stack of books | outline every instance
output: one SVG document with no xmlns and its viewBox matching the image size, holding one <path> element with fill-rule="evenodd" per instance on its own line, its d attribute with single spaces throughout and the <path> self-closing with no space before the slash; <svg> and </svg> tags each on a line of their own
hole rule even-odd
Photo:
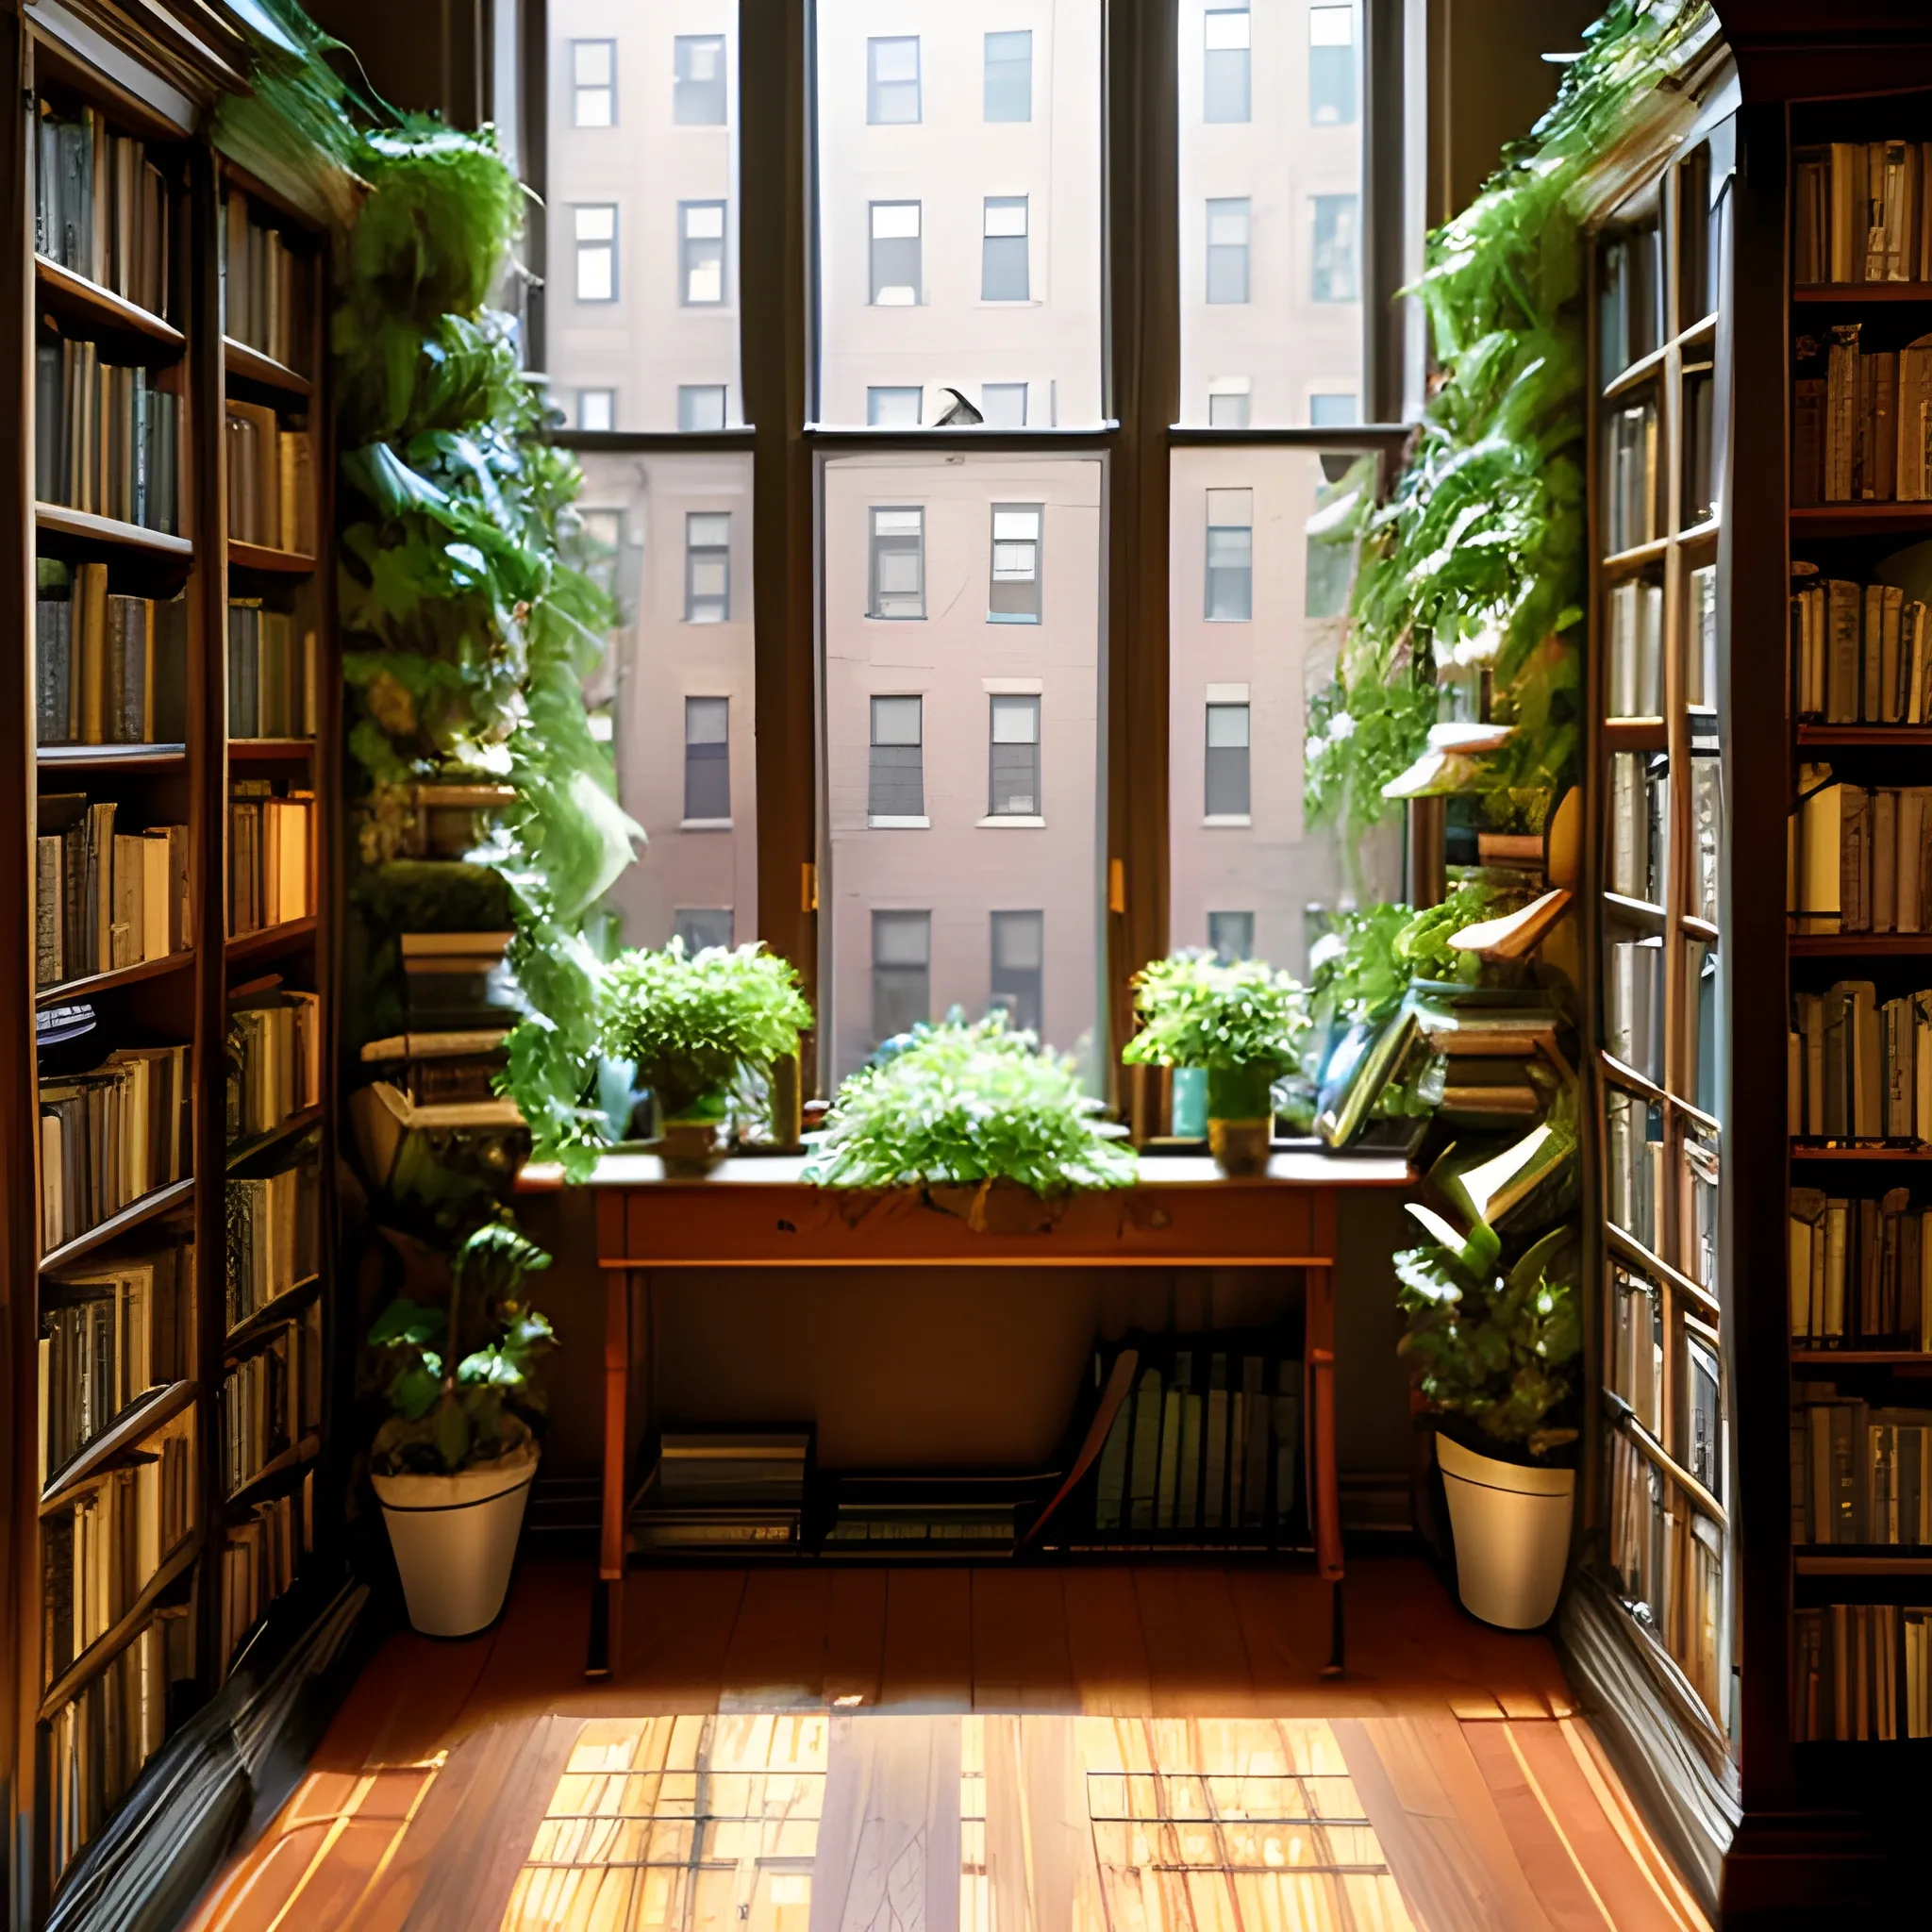
<svg viewBox="0 0 1932 1932">
<path fill-rule="evenodd" d="M 321 1102 L 321 1009 L 318 994 L 287 991 L 273 983 L 258 992 L 238 996 L 231 1004 L 227 1041 L 228 1056 L 226 1139 L 230 1147 L 268 1133 L 292 1115 Z"/>
<path fill-rule="evenodd" d="M 186 738 L 186 593 L 163 601 L 108 592 L 108 566 L 98 562 L 71 567 L 58 559 L 42 558 L 37 564 L 36 639 L 36 741 L 39 745 L 181 743 Z"/>
<path fill-rule="evenodd" d="M 67 339 L 43 327 L 36 348 L 35 395 L 36 495 L 40 501 L 122 521 L 173 536 L 183 529 L 178 471 L 180 399 L 177 393 L 145 367 L 104 363 L 98 343 Z"/>
<path fill-rule="evenodd" d="M 1923 600 L 1907 600 L 1899 587 L 1820 578 L 1813 564 L 1794 565 L 1795 588 L 1790 597 L 1790 643 L 1796 685 L 1796 708 L 1801 720 L 1832 724 L 1920 724 L 1932 722 L 1932 620 Z"/>
<path fill-rule="evenodd" d="M 192 939 L 192 907 L 188 826 L 168 824 L 129 831 L 117 828 L 118 805 L 113 801 L 92 801 L 85 794 L 45 794 L 38 798 L 34 912 L 37 986 L 45 988 L 72 979 L 126 968 L 189 949 Z"/>
<path fill-rule="evenodd" d="M 1793 1027 L 1788 1039 L 1788 1116 L 1797 1136 L 1807 1140 L 1917 1145 L 1932 1140 L 1932 991 L 1915 992 L 1880 1003 L 1873 982 L 1838 982 L 1823 994 L 1800 992 L 1793 997 Z"/>
<path fill-rule="evenodd" d="M 234 740 L 313 738 L 318 730 L 316 638 L 312 628 L 298 633 L 290 614 L 264 608 L 259 599 L 231 599 L 228 606 L 228 736 Z"/>
<path fill-rule="evenodd" d="M 1610 1513 L 1607 1552 L 1621 1591 L 1681 1667 L 1709 1711 L 1720 1710 L 1719 1636 L 1724 1607 L 1723 1531 L 1686 1497 L 1625 1432 L 1618 1430 L 1610 1438 Z"/>
<path fill-rule="evenodd" d="M 227 1526 L 223 1552 L 222 1581 L 222 1655 L 225 1666 L 232 1663 L 243 1641 L 270 1606 L 291 1586 L 302 1558 L 313 1550 L 313 1471 L 305 1474 L 299 1491 L 289 1491 L 256 1504 L 243 1522 Z"/>
<path fill-rule="evenodd" d="M 400 936 L 407 1009 L 411 1027 L 425 1031 L 475 1031 L 503 1029 L 515 1023 L 521 1000 L 505 960 L 511 935 L 507 932 L 407 932 Z"/>
<path fill-rule="evenodd" d="M 230 1329 L 253 1316 L 266 1304 L 314 1275 L 319 1270 L 319 1166 L 312 1153 L 272 1174 L 228 1179 L 226 1189 L 225 1321 Z"/>
<path fill-rule="evenodd" d="M 1859 142 L 1834 142 L 1796 148 L 1793 153 L 1793 276 L 1799 285 L 1932 281 L 1932 143 L 1904 139 Z"/>
<path fill-rule="evenodd" d="M 1792 1735 L 1795 1741 L 1889 1741 L 1932 1738 L 1932 1609 L 1890 1604 L 1836 1605 L 1793 1610 Z"/>
<path fill-rule="evenodd" d="M 164 319 L 168 315 L 171 274 L 168 186 L 139 139 L 113 132 L 92 106 L 63 118 L 43 99 L 37 106 L 34 145 L 34 246 L 37 253 Z"/>
<path fill-rule="evenodd" d="M 809 1432 L 668 1431 L 661 1436 L 658 1464 L 632 1518 L 630 1530 L 640 1551 L 671 1551 L 716 1548 L 745 1549 L 795 1545 L 799 1540 L 811 1443 Z"/>
<path fill-rule="evenodd" d="M 228 931 L 235 938 L 311 916 L 315 911 L 313 852 L 314 794 L 298 789 L 277 796 L 275 780 L 247 779 L 230 782 Z"/>
<path fill-rule="evenodd" d="M 1917 1350 L 1932 1348 L 1932 1210 L 1913 1205 L 1906 1188 L 1895 1188 L 1876 1198 L 1830 1197 L 1815 1187 L 1790 1189 L 1789 1284 L 1791 1340 L 1802 1347 Z"/>
<path fill-rule="evenodd" d="M 507 1029 L 493 1028 L 411 1032 L 365 1042 L 360 1057 L 364 1066 L 382 1070 L 382 1077 L 403 1093 L 413 1107 L 490 1101 L 494 1096 L 496 1077 L 506 1064 Z"/>
<path fill-rule="evenodd" d="M 92 1268 L 78 1268 L 48 1280 L 38 1342 L 39 1411 L 42 1418 L 40 1482 L 43 1488 L 67 1461 L 148 1391 L 182 1378 L 192 1358 L 191 1325 L 194 1245 L 189 1241 L 143 1256 L 118 1257 Z"/>
<path fill-rule="evenodd" d="M 1658 423 L 1656 401 L 1647 399 L 1612 410 L 1605 424 L 1605 492 L 1604 541 L 1607 555 L 1614 555 L 1651 543 L 1659 536 Z"/>
<path fill-rule="evenodd" d="M 97 1070 L 43 1081 L 40 1092 L 42 1253 L 75 1239 L 147 1194 L 184 1177 L 191 1172 L 192 1091 L 190 1047 L 117 1048 Z"/>
<path fill-rule="evenodd" d="M 221 1469 L 224 1492 L 232 1496 L 256 1478 L 276 1457 L 320 1425 L 321 1412 L 320 1305 L 311 1300 L 298 1320 L 278 1327 L 262 1345 L 231 1368 L 224 1379 L 221 1407 Z"/>
<path fill-rule="evenodd" d="M 1792 1541 L 1805 1545 L 1932 1546 L 1932 1409 L 1872 1408 L 1860 1400 L 1840 1396 L 1830 1384 L 1795 1383 L 1791 1427 Z"/>
<path fill-rule="evenodd" d="M 231 400 L 226 403 L 227 531 L 230 540 L 312 558 L 316 547 L 316 497 L 312 440 L 307 428 L 282 429 L 273 408 Z"/>
<path fill-rule="evenodd" d="M 278 229 L 252 220 L 246 196 L 230 192 L 224 207 L 219 266 L 224 334 L 294 370 L 307 367 L 308 322 L 304 301 L 306 277 L 302 258 L 288 248 Z"/>
<path fill-rule="evenodd" d="M 831 1519 L 822 1549 L 827 1557 L 980 1558 L 1011 1557 L 1021 1525 L 1051 1478 L 1040 1472 L 1020 1474 L 967 1473 L 913 1475 L 862 1474 L 841 1476 L 836 1485 Z"/>
<path fill-rule="evenodd" d="M 1858 502 L 1909 502 L 1932 500 L 1932 335 L 1923 336 L 1901 350 L 1869 351 L 1862 346 L 1860 323 L 1837 323 L 1827 336 L 1801 335 L 1794 343 L 1793 427 L 1790 488 L 1793 507 Z"/>
</svg>

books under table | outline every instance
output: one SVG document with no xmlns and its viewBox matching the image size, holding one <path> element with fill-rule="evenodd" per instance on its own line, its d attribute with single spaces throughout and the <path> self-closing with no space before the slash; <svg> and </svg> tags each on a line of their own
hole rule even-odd
<svg viewBox="0 0 1932 1932">
<path fill-rule="evenodd" d="M 1792 1735 L 1795 1742 L 1886 1742 L 1932 1737 L 1932 1608 L 1888 1604 L 1838 1604 L 1792 1611 Z"/>
<path fill-rule="evenodd" d="M 42 1079 L 39 1096 L 42 1236 L 43 1253 L 72 1241 L 145 1196 L 189 1175 L 190 1166 L 192 1049 L 180 1045 L 115 1049 L 100 1066 L 88 1072 Z"/>
<path fill-rule="evenodd" d="M 36 985 L 42 989 L 163 958 L 191 948 L 193 935 L 192 884 L 188 826 L 164 824 L 142 827 L 135 812 L 124 817 L 118 801 L 91 799 L 86 793 L 42 793 L 38 799 L 33 906 Z"/>
<path fill-rule="evenodd" d="M 630 1535 L 640 1551 L 794 1545 L 800 1539 L 811 1443 L 809 1431 L 665 1431 L 660 1438 L 658 1459 L 630 1517 Z"/>
<path fill-rule="evenodd" d="M 162 600 L 112 591 L 108 565 L 94 561 L 71 566 L 57 558 L 38 558 L 35 611 L 36 740 L 38 746 L 180 743 L 186 740 L 187 609 L 185 593 Z"/>
</svg>

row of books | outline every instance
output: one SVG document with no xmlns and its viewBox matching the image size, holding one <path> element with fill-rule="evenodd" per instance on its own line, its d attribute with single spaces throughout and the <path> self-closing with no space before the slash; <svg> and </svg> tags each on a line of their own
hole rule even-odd
<svg viewBox="0 0 1932 1932">
<path fill-rule="evenodd" d="M 230 599 L 227 625 L 227 730 L 232 739 L 277 739 L 314 738 L 318 727 L 316 634 L 309 628 L 297 635 L 291 615 L 264 608 L 259 599 Z"/>
<path fill-rule="evenodd" d="M 1655 400 L 1647 398 L 1612 411 L 1605 426 L 1604 541 L 1607 554 L 1614 555 L 1656 541 L 1659 535 L 1658 418 Z"/>
<path fill-rule="evenodd" d="M 1635 1095 L 1608 1089 L 1607 1092 L 1604 1155 L 1607 1209 L 1610 1221 L 1652 1252 L 1657 1253 L 1661 1225 L 1659 1207 L 1666 1197 L 1666 1152 L 1662 1133 L 1661 1109 Z"/>
<path fill-rule="evenodd" d="M 666 1552 L 732 1546 L 754 1549 L 795 1544 L 800 1539 L 811 1443 L 809 1433 L 799 1431 L 663 1431 L 657 1466 L 630 1523 L 639 1549 Z"/>
<path fill-rule="evenodd" d="M 1932 142 L 1887 140 L 1833 142 L 1797 148 L 1793 155 L 1793 272 L 1799 285 L 1905 282 L 1932 279 Z"/>
<path fill-rule="evenodd" d="M 1607 375 L 1615 375 L 1661 346 L 1669 331 L 1666 321 L 1667 291 L 1661 234 L 1656 225 L 1624 231 L 1605 242 L 1600 258 L 1598 285 L 1600 364 Z"/>
<path fill-rule="evenodd" d="M 193 1526 L 194 1467 L 192 1414 L 184 1414 L 150 1445 L 133 1467 L 116 1468 L 76 1498 L 72 1508 L 54 1511 L 42 1521 L 43 1690 L 123 1618 Z"/>
<path fill-rule="evenodd" d="M 180 398 L 166 373 L 158 377 L 144 367 L 104 362 L 97 343 L 68 339 L 43 330 L 36 348 L 35 430 L 35 490 L 39 500 L 174 535 L 184 528 L 179 482 Z"/>
<path fill-rule="evenodd" d="M 226 403 L 227 529 L 230 540 L 313 557 L 316 547 L 316 490 L 312 440 L 307 428 L 282 429 L 273 408 L 231 400 Z"/>
<path fill-rule="evenodd" d="M 309 260 L 288 247 L 279 229 L 253 220 L 246 195 L 230 192 L 224 205 L 219 268 L 224 334 L 291 368 L 305 369 L 308 360 L 308 277 L 312 272 Z"/>
<path fill-rule="evenodd" d="M 1789 821 L 1790 907 L 1799 933 L 1914 932 L 1932 929 L 1932 787 L 1859 787 L 1839 781 L 1828 765 L 1801 766 L 1798 808 Z"/>
<path fill-rule="evenodd" d="M 56 1882 L 132 1788 L 142 1767 L 166 1737 L 170 1687 L 195 1674 L 192 1606 L 164 1607 L 117 1657 L 48 1722 L 46 1741 L 48 1775 L 45 1799 L 51 1879 Z"/>
<path fill-rule="evenodd" d="M 115 1049 L 99 1067 L 90 1072 L 46 1080 L 41 1085 L 39 1120 L 43 1253 L 73 1240 L 147 1194 L 188 1175 L 192 1169 L 192 1049 L 175 1046 Z"/>
<path fill-rule="evenodd" d="M 1790 1193 L 1788 1282 L 1792 1342 L 1810 1348 L 1932 1349 L 1932 1299 L 1925 1274 L 1932 1267 L 1932 1211 L 1913 1205 L 1906 1188 L 1893 1189 L 1877 1197 L 1834 1197 L 1816 1188 L 1793 1187 Z"/>
<path fill-rule="evenodd" d="M 171 254 L 168 185 L 141 140 L 113 131 L 92 106 L 62 117 L 43 99 L 37 101 L 34 145 L 34 245 L 37 253 L 164 319 L 170 308 Z"/>
<path fill-rule="evenodd" d="M 1657 905 L 1664 904 L 1669 874 L 1669 758 L 1662 754 L 1616 753 L 1611 758 L 1609 818 L 1609 890 L 1629 898 Z"/>
<path fill-rule="evenodd" d="M 225 1318 L 229 1329 L 251 1317 L 271 1301 L 314 1275 L 320 1268 L 319 1167 L 311 1156 L 267 1175 L 230 1178 L 226 1185 Z"/>
<path fill-rule="evenodd" d="M 286 991 L 275 987 L 231 1004 L 227 1039 L 228 1065 L 225 1134 L 230 1146 L 267 1133 L 292 1115 L 321 1101 L 321 1008 L 316 993 Z"/>
<path fill-rule="evenodd" d="M 277 1457 L 296 1444 L 321 1423 L 321 1305 L 311 1300 L 298 1321 L 278 1329 L 263 1346 L 232 1367 L 224 1378 L 221 1407 L 221 1466 L 223 1492 L 232 1495 L 257 1477 Z"/>
<path fill-rule="evenodd" d="M 292 1585 L 301 1560 L 313 1549 L 313 1471 L 305 1474 L 300 1489 L 257 1503 L 244 1522 L 227 1526 L 223 1553 L 222 1576 L 222 1655 L 225 1667 L 232 1663 L 239 1648 L 271 1605 Z"/>
<path fill-rule="evenodd" d="M 38 798 L 34 913 L 37 986 L 49 987 L 75 978 L 123 969 L 191 948 L 192 941 L 192 904 L 188 826 L 163 825 L 125 831 L 117 828 L 118 804 L 79 794 L 48 794 Z"/>
<path fill-rule="evenodd" d="M 1872 981 L 1837 982 L 1824 993 L 1798 992 L 1793 998 L 1793 1026 L 1788 1041 L 1788 1117 L 1798 1138 L 1840 1141 L 1922 1143 L 1932 1140 L 1932 990 L 1880 1002 Z"/>
<path fill-rule="evenodd" d="M 1836 724 L 1918 724 L 1932 722 L 1932 620 L 1926 605 L 1893 586 L 1819 578 L 1814 565 L 1801 563 L 1794 567 L 1795 587 L 1790 601 L 1790 646 L 1794 674 L 1796 709 L 1800 720 Z"/>
<path fill-rule="evenodd" d="M 110 592 L 108 565 L 96 562 L 72 567 L 55 558 L 37 560 L 36 638 L 36 741 L 39 745 L 182 742 L 186 738 L 187 598 L 156 599 Z"/>
<path fill-rule="evenodd" d="M 42 1311 L 38 1342 L 39 1413 L 42 1419 L 40 1482 L 43 1489 L 52 1475 L 147 1391 L 185 1377 L 192 1361 L 193 1242 L 188 1241 L 141 1257 L 121 1257 L 65 1274 L 47 1283 L 48 1306 Z"/>
<path fill-rule="evenodd" d="M 1792 1735 L 1794 1741 L 1890 1741 L 1932 1738 L 1932 1609 L 1890 1604 L 1839 1604 L 1793 1610 Z"/>
<path fill-rule="evenodd" d="M 297 790 L 277 797 L 272 779 L 250 779 L 232 782 L 229 813 L 228 931 L 236 938 L 309 916 L 315 912 L 313 858 L 314 793 Z"/>
<path fill-rule="evenodd" d="M 1796 506 L 1869 501 L 1905 502 L 1932 500 L 1932 335 L 1923 336 L 1902 350 L 1865 351 L 1861 342 L 1862 323 L 1833 324 L 1828 336 L 1800 335 L 1793 349 L 1791 503 Z"/>
<path fill-rule="evenodd" d="M 1795 1383 L 1791 1425 L 1791 1507 L 1793 1542 L 1807 1545 L 1932 1546 L 1932 1409 L 1874 1408 L 1857 1399 L 1840 1396 L 1830 1384 Z"/>
<path fill-rule="evenodd" d="M 1613 585 L 1607 597 L 1606 655 L 1607 673 L 1607 702 L 1610 718 L 1661 717 L 1664 707 L 1664 608 L 1662 585 L 1644 578 L 1629 576 Z M 1689 619 L 1683 659 L 1686 706 L 1714 709 L 1718 699 L 1718 621 L 1715 566 L 1702 566 L 1689 573 Z"/>
</svg>

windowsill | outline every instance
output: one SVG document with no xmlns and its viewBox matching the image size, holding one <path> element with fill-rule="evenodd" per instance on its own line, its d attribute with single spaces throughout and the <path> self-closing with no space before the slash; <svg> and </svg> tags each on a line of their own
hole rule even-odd
<svg viewBox="0 0 1932 1932">
<path fill-rule="evenodd" d="M 928 815 L 869 815 L 866 823 L 869 829 L 929 829 L 931 823 Z"/>
<path fill-rule="evenodd" d="M 688 832 L 725 832 L 733 829 L 734 820 L 729 817 L 720 818 L 686 818 L 679 820 L 678 830 Z"/>
<path fill-rule="evenodd" d="M 1038 625 L 1041 620 L 1038 614 L 1011 612 L 990 612 L 986 620 L 989 624 Z"/>
<path fill-rule="evenodd" d="M 1238 828 L 1250 827 L 1253 822 L 1251 813 L 1205 815 L 1202 823 L 1204 826 L 1213 828 Z"/>
<path fill-rule="evenodd" d="M 868 611 L 866 621 L 891 623 L 905 623 L 924 622 L 924 612 L 914 615 L 897 616 L 886 613 Z"/>
<path fill-rule="evenodd" d="M 1041 815 L 1007 814 L 990 814 L 975 821 L 978 827 L 989 828 L 1040 829 L 1046 826 L 1046 819 Z"/>
</svg>

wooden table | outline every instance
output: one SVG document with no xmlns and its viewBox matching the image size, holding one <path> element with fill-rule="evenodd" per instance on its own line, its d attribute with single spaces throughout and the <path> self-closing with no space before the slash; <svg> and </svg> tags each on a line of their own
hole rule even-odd
<svg viewBox="0 0 1932 1932">
<path fill-rule="evenodd" d="M 1206 1157 L 1149 1157 L 1134 1189 L 1074 1195 L 1046 1231 L 1017 1235 L 974 1231 L 960 1217 L 925 1206 L 914 1192 L 860 1196 L 804 1183 L 801 1158 L 750 1157 L 726 1160 L 703 1179 L 668 1179 L 655 1155 L 604 1156 L 589 1184 L 595 1194 L 599 1266 L 606 1272 L 605 1416 L 599 1591 L 593 1609 L 588 1674 L 600 1675 L 620 1668 L 626 1554 L 628 1399 L 634 1361 L 633 1285 L 637 1272 L 729 1267 L 854 1268 L 870 1266 L 1295 1267 L 1304 1271 L 1307 1448 L 1317 1570 L 1331 1586 L 1334 1671 L 1342 1661 L 1342 1564 L 1335 1442 L 1334 1277 L 1338 1194 L 1345 1189 L 1406 1189 L 1414 1176 L 1402 1158 L 1279 1151 L 1264 1175 L 1228 1179 Z M 518 1176 L 522 1191 L 554 1191 L 564 1184 L 557 1167 L 532 1164 Z"/>
</svg>

